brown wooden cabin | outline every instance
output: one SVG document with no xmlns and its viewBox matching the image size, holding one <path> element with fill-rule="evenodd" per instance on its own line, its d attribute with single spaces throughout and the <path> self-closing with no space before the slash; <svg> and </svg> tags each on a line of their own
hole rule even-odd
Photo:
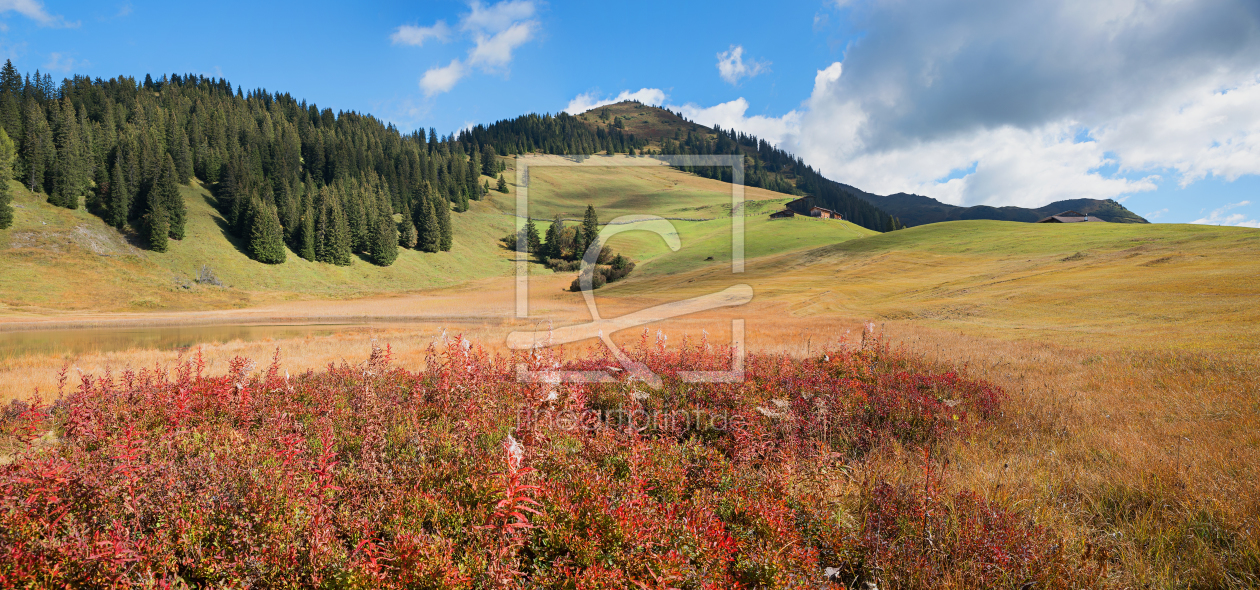
<svg viewBox="0 0 1260 590">
<path fill-rule="evenodd" d="M 823 207 L 815 206 L 810 209 L 810 215 L 814 217 L 825 219 L 843 219 L 842 215 L 832 210 Z"/>
<path fill-rule="evenodd" d="M 795 215 L 801 215 L 824 219 L 843 219 L 843 215 L 833 210 L 817 205 L 814 197 L 806 196 L 791 201 L 785 204 L 785 210 L 771 214 L 771 218 L 782 218 L 791 217 Z"/>
</svg>

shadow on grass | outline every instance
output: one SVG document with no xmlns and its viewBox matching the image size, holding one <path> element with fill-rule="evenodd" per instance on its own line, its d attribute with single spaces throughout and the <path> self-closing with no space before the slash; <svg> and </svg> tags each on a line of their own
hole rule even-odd
<svg viewBox="0 0 1260 590">
<path fill-rule="evenodd" d="M 228 242 L 240 253 L 248 258 L 250 255 L 244 245 L 244 241 L 237 237 L 232 228 L 218 207 L 218 198 L 213 193 L 213 189 L 206 187 L 206 191 L 200 194 L 210 207 L 211 213 L 211 217 Z"/>
</svg>

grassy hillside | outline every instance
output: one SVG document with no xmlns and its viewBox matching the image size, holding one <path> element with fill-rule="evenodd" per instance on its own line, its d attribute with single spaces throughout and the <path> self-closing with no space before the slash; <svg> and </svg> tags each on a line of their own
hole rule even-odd
<svg viewBox="0 0 1260 590">
<path fill-rule="evenodd" d="M 150 253 L 133 235 L 123 236 L 88 211 L 55 207 L 13 182 L 16 216 L 14 227 L 0 233 L 0 313 L 9 315 L 57 310 L 128 311 L 181 310 L 242 307 L 281 299 L 346 298 L 429 289 L 512 273 L 511 255 L 497 240 L 512 231 L 516 187 L 474 204 L 469 212 L 451 215 L 456 237 L 453 252 L 437 254 L 402 250 L 395 264 L 381 268 L 359 258 L 348 268 L 309 262 L 289 252 L 283 265 L 267 265 L 251 260 L 227 232 L 207 190 L 198 185 L 180 187 L 188 209 L 187 238 L 172 242 L 169 253 Z M 604 222 L 626 214 L 651 214 L 705 221 L 674 221 L 684 248 L 671 253 L 660 238 L 643 233 L 619 235 L 611 245 L 640 264 L 638 274 L 672 273 L 730 262 L 729 185 L 662 167 L 605 169 L 534 169 L 530 216 L 549 219 L 556 214 L 579 219 L 587 203 L 596 206 Z M 750 258 L 827 245 L 873 233 L 845 222 L 806 219 L 768 220 L 768 213 L 781 208 L 785 195 L 757 189 L 747 189 L 746 256 Z M 202 285 L 195 281 L 202 266 L 207 264 L 225 287 Z M 550 273 L 539 265 L 532 272 Z M 505 175 L 514 181 L 514 169 Z"/>
<path fill-rule="evenodd" d="M 543 221 L 558 215 L 575 223 L 581 220 L 586 204 L 594 205 L 603 223 L 618 216 L 650 214 L 668 218 L 678 232 L 682 249 L 672 253 L 660 237 L 644 231 L 615 236 L 609 245 L 638 263 L 637 275 L 672 274 L 702 267 L 721 267 L 729 264 L 731 255 L 730 185 L 661 166 L 639 167 L 540 167 L 530 164 L 529 216 Z M 745 187 L 745 257 L 749 259 L 833 244 L 877 233 L 847 222 L 800 217 L 770 221 L 769 214 L 782 208 L 793 197 L 757 188 Z M 515 190 L 508 194 L 492 193 L 490 201 L 507 215 L 515 213 Z M 539 232 L 544 233 L 549 223 L 539 222 Z M 514 178 L 514 168 L 506 175 Z"/>
<path fill-rule="evenodd" d="M 1260 349 L 1260 284 L 1254 279 L 1260 268 L 1260 231 L 1246 228 L 1160 224 L 1028 224 L 992 221 L 963 221 L 934 224 L 751 261 L 739 281 L 752 283 L 760 300 L 783 304 L 792 316 L 833 315 L 891 320 L 914 320 L 987 334 L 1038 336 L 1061 343 L 1121 338 L 1128 345 L 1142 348 L 1177 343 L 1187 346 L 1252 350 Z M 625 294 L 647 294 L 667 290 L 688 295 L 713 291 L 732 282 L 731 274 L 698 270 L 665 280 L 642 280 L 624 285 Z"/>
<path fill-rule="evenodd" d="M 510 221 L 485 203 L 475 203 L 472 212 L 451 215 L 457 238 L 452 253 L 431 254 L 405 250 L 391 267 L 379 267 L 359 258 L 348 268 L 306 261 L 289 251 L 285 264 L 267 265 L 251 260 L 224 230 L 222 217 L 211 205 L 210 193 L 198 185 L 180 187 L 188 209 L 187 238 L 173 241 L 168 253 L 153 253 L 135 245 L 96 216 L 85 211 L 55 207 L 13 182 L 16 210 L 15 227 L 0 232 L 0 303 L 0 311 L 11 313 L 46 309 L 145 310 L 240 306 L 268 299 L 304 296 L 344 297 L 436 287 L 512 271 L 510 262 L 493 241 L 510 229 Z M 199 285 L 195 280 L 202 265 L 208 265 L 226 287 Z"/>
</svg>

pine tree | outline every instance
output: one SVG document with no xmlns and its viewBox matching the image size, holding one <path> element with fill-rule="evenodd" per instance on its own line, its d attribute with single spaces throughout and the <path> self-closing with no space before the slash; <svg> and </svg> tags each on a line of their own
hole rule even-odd
<svg viewBox="0 0 1260 590">
<path fill-rule="evenodd" d="M 541 240 L 536 225 L 532 218 L 528 218 L 523 229 L 524 233 L 524 237 L 527 244 L 527 251 L 536 254 L 540 252 Z"/>
<path fill-rule="evenodd" d="M 577 255 L 579 259 L 583 258 L 593 243 L 597 242 L 599 233 L 598 220 L 594 207 L 588 204 L 582 225 L 579 229 L 578 243 L 579 247 Z"/>
<path fill-rule="evenodd" d="M 453 239 L 450 215 L 450 205 L 446 199 L 438 197 L 435 202 L 435 214 L 439 230 L 439 249 L 442 251 L 450 251 L 453 244 Z"/>
<path fill-rule="evenodd" d="M 441 235 L 432 199 L 426 198 L 419 209 L 420 213 L 417 225 L 417 248 L 425 252 L 438 252 L 440 247 Z"/>
<path fill-rule="evenodd" d="M 378 216 L 370 250 L 371 261 L 378 266 L 389 266 L 397 259 L 399 238 L 395 223 L 390 215 L 382 214 Z"/>
<path fill-rule="evenodd" d="M 497 185 L 497 190 L 500 192 L 505 194 L 509 192 L 507 184 L 505 179 L 502 173 L 500 173 L 498 178 Z"/>
<path fill-rule="evenodd" d="M 185 236 L 185 229 L 187 213 L 186 205 L 178 190 L 177 181 L 177 173 L 172 159 L 168 153 L 156 186 L 153 190 L 158 196 L 169 217 L 169 226 L 170 237 L 177 240 L 182 240 Z"/>
<path fill-rule="evenodd" d="M 0 71 L 0 125 L 10 138 L 17 139 L 22 138 L 22 111 L 20 103 L 20 99 L 22 88 L 22 77 L 8 59 L 5 64 Z"/>
<path fill-rule="evenodd" d="M 52 191 L 60 205 L 77 210 L 80 197 L 86 187 L 89 173 L 87 148 L 81 135 L 81 130 L 75 108 L 68 97 L 64 97 L 59 105 L 54 101 L 50 106 L 54 111 L 56 125 L 54 139 L 56 158 L 52 167 L 54 183 Z"/>
<path fill-rule="evenodd" d="M 286 253 L 283 238 L 283 232 L 275 208 L 262 203 L 256 203 L 251 207 L 254 212 L 249 243 L 250 254 L 253 259 L 266 264 L 280 264 L 286 261 Z"/>
<path fill-rule="evenodd" d="M 299 256 L 307 260 L 316 260 L 315 245 L 315 221 L 313 211 L 309 206 L 304 211 L 302 215 L 297 236 L 297 252 Z"/>
<path fill-rule="evenodd" d="M 150 198 L 149 211 L 145 219 L 145 226 L 150 249 L 156 252 L 166 252 L 168 249 L 170 225 L 167 213 L 155 191 L 151 191 Z"/>
<path fill-rule="evenodd" d="M 558 213 L 546 231 L 544 240 L 539 250 L 539 258 L 544 261 L 550 258 L 558 259 L 562 257 L 562 253 L 559 244 L 559 239 L 560 233 L 563 229 L 563 221 Z"/>
<path fill-rule="evenodd" d="M 417 242 L 417 231 L 411 213 L 407 211 L 404 215 L 402 220 L 399 224 L 399 245 L 408 249 L 415 249 Z"/>
<path fill-rule="evenodd" d="M 351 239 L 345 214 L 339 202 L 332 198 L 329 203 L 329 228 L 325 237 L 326 241 L 325 251 L 328 255 L 330 263 L 340 266 L 349 266 L 352 260 Z"/>
<path fill-rule="evenodd" d="M 114 164 L 105 201 L 103 205 L 105 209 L 106 221 L 109 225 L 119 229 L 123 229 L 130 215 L 132 196 L 125 178 L 120 160 L 122 158 L 116 158 Z"/>
<path fill-rule="evenodd" d="M 31 192 L 43 192 L 45 183 L 45 176 L 50 158 L 52 145 L 51 132 L 44 114 L 37 101 L 28 99 L 25 106 L 24 125 L 25 134 L 21 146 L 21 155 L 25 164 L 23 182 Z"/>
</svg>

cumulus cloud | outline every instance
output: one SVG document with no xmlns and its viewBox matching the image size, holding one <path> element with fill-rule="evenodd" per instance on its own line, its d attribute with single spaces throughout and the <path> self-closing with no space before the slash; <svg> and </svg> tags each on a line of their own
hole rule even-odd
<svg viewBox="0 0 1260 590">
<path fill-rule="evenodd" d="M 917 192 L 952 203 L 1038 206 L 1064 198 L 1119 198 L 1156 188 L 1159 172 L 1171 171 L 1181 185 L 1212 175 L 1232 179 L 1260 170 L 1260 80 L 1260 4 L 1250 0 L 1212 0 L 1192 3 L 1169 0 L 1088 0 L 1009 2 L 1002 0 L 947 0 L 929 4 L 854 0 L 841 9 L 863 33 L 845 52 L 845 59 L 818 71 L 811 96 L 798 108 L 779 118 L 748 117 L 742 100 L 690 111 L 698 122 L 781 136 L 783 148 L 796 152 L 828 176 L 876 193 Z"/>
<path fill-rule="evenodd" d="M 431 96 L 450 91 L 466 73 L 466 67 L 457 59 L 451 61 L 448 66 L 431 68 L 424 73 L 419 83 L 426 96 Z"/>
<path fill-rule="evenodd" d="M 470 64 L 499 67 L 506 66 L 512 60 L 512 52 L 517 48 L 533 38 L 534 33 L 537 23 L 533 21 L 528 21 L 515 24 L 504 30 L 491 35 L 477 35 L 476 44 L 469 56 Z"/>
<path fill-rule="evenodd" d="M 657 106 L 664 105 L 667 96 L 662 90 L 654 88 L 643 88 L 633 92 L 626 90 L 611 98 L 602 98 L 594 93 L 585 93 L 579 95 L 569 102 L 564 111 L 570 114 L 576 115 L 597 107 L 629 100 L 635 100 L 644 104 Z"/>
<path fill-rule="evenodd" d="M 1247 219 L 1247 215 L 1240 213 L 1229 213 L 1230 210 L 1240 207 L 1250 205 L 1250 201 L 1243 201 L 1236 203 L 1228 204 L 1220 208 L 1214 210 L 1206 217 L 1190 222 L 1196 224 L 1236 226 L 1256 228 L 1260 228 L 1260 222 L 1256 219 Z"/>
<path fill-rule="evenodd" d="M 773 145 L 783 147 L 786 141 L 799 135 L 800 131 L 800 113 L 792 111 L 782 117 L 770 117 L 758 115 L 750 116 L 745 115 L 750 104 L 742 97 L 735 100 L 709 107 L 703 107 L 690 103 L 678 108 L 684 117 L 707 126 L 719 125 L 723 128 L 736 129 L 749 133 L 767 141 Z"/>
<path fill-rule="evenodd" d="M 450 40 L 451 28 L 443 21 L 439 20 L 434 25 L 426 27 L 410 25 L 401 25 L 390 37 L 392 43 L 401 45 L 422 46 L 427 40 L 433 39 L 443 42 Z"/>
<path fill-rule="evenodd" d="M 425 72 L 419 84 L 427 97 L 450 91 L 474 67 L 484 71 L 502 70 L 511 64 L 514 51 L 535 37 L 541 24 L 534 18 L 538 9 L 532 0 L 505 0 L 488 6 L 477 0 L 470 4 L 470 12 L 461 16 L 457 29 L 473 44 L 465 60 L 453 60 L 449 65 L 431 68 Z M 434 25 L 427 27 L 408 25 L 401 26 L 390 36 L 394 44 L 421 46 L 430 39 L 448 42 L 455 32 L 443 21 L 437 21 Z"/>
<path fill-rule="evenodd" d="M 744 50 L 741 45 L 731 45 L 728 50 L 717 54 L 718 61 L 717 66 L 721 78 L 732 85 L 737 84 L 741 79 L 755 76 L 769 70 L 770 63 L 752 59 L 745 63 L 742 57 Z"/>
</svg>

